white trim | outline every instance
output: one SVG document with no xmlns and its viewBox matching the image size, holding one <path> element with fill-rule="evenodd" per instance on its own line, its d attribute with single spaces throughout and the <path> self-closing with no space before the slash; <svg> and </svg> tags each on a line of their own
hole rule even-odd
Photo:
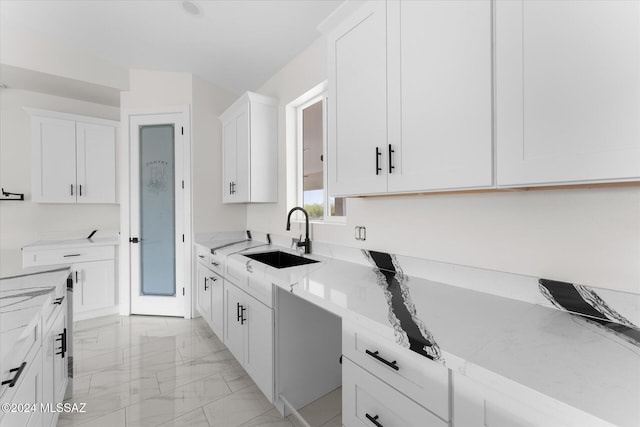
<svg viewBox="0 0 640 427">
<path fill-rule="evenodd" d="M 299 148 L 303 130 L 299 124 L 302 122 L 302 110 L 320 101 L 323 103 L 323 155 L 325 160 L 323 164 L 323 210 L 325 214 L 321 220 L 310 220 L 314 224 L 347 224 L 346 216 L 331 216 L 330 212 L 328 184 L 327 127 L 327 111 L 328 81 L 323 81 L 288 104 L 286 110 L 288 120 L 286 124 L 288 128 L 286 133 L 292 137 L 287 140 L 287 174 L 289 178 L 287 182 L 295 182 L 295 189 L 287 189 L 287 210 L 302 204 L 303 196 L 302 178 L 303 174 L 303 150 Z M 294 216 L 293 221 L 297 222 L 301 221 L 301 217 Z"/>
<path fill-rule="evenodd" d="M 129 188 L 130 174 L 130 123 L 132 117 L 165 114 L 182 114 L 184 131 L 183 164 L 184 191 L 183 214 L 183 227 L 185 239 L 183 250 L 183 283 L 179 283 L 185 288 L 183 313 L 185 318 L 191 318 L 193 314 L 192 297 L 192 214 L 191 206 L 192 194 L 191 143 L 191 131 L 192 121 L 189 105 L 181 105 L 177 106 L 166 106 L 130 109 L 122 109 L 121 114 L 121 140 L 123 145 L 120 150 L 120 224 L 119 279 L 119 315 L 131 315 L 131 283 L 130 276 L 131 272 L 130 259 L 131 254 L 129 241 L 131 227 L 129 210 L 130 206 L 130 192 Z M 175 292 L 181 292 L 178 286 Z"/>
<path fill-rule="evenodd" d="M 23 107 L 23 110 L 33 117 L 42 117 L 75 121 L 86 123 L 90 123 L 118 127 L 120 126 L 120 121 L 75 114 L 54 111 Z"/>
</svg>

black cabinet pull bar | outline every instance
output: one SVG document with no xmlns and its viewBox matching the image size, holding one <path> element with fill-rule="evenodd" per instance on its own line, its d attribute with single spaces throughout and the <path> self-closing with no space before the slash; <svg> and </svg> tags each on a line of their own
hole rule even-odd
<svg viewBox="0 0 640 427">
<path fill-rule="evenodd" d="M 377 415 L 373 417 L 370 414 L 366 413 L 366 418 L 377 427 L 383 427 L 383 425 L 377 421 L 379 417 L 378 415 Z"/>
<path fill-rule="evenodd" d="M 399 370 L 399 368 L 397 364 L 397 361 L 390 362 L 379 355 L 379 351 L 371 352 L 371 351 L 367 349 L 365 353 L 369 355 L 372 357 L 388 366 L 397 371 Z"/>
<path fill-rule="evenodd" d="M 53 304 L 61 305 L 64 299 L 64 296 L 56 298 L 55 299 L 53 302 Z"/>
<path fill-rule="evenodd" d="M 389 160 L 388 158 L 389 166 L 389 173 L 391 174 L 395 168 L 395 166 L 393 166 L 393 158 L 392 154 L 396 152 L 392 149 L 392 145 L 390 144 L 388 144 L 388 152 Z"/>
<path fill-rule="evenodd" d="M 376 147 L 376 175 L 379 175 L 382 170 L 382 169 L 380 166 L 380 158 L 382 153 L 381 152 L 379 148 L 380 147 Z"/>
<path fill-rule="evenodd" d="M 66 254 L 68 255 L 63 255 L 63 257 L 74 257 L 81 256 L 81 254 Z"/>
<path fill-rule="evenodd" d="M 17 368 L 10 369 L 9 372 L 16 372 L 15 376 L 10 380 L 8 380 L 2 381 L 1 385 L 4 385 L 9 384 L 9 387 L 13 387 L 17 384 L 16 383 L 28 362 L 25 361 Z"/>
</svg>

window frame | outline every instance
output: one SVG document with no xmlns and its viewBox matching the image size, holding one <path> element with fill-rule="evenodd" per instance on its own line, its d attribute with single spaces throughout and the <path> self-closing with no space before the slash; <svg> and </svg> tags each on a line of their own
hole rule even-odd
<svg viewBox="0 0 640 427">
<path fill-rule="evenodd" d="M 303 100 L 295 106 L 296 134 L 296 198 L 297 206 L 304 206 L 304 163 L 303 118 L 303 110 L 308 107 L 320 101 L 322 102 L 323 122 L 323 147 L 322 151 L 323 159 L 323 215 L 322 219 L 314 219 L 309 221 L 317 223 L 325 223 L 346 224 L 347 220 L 346 215 L 342 216 L 335 216 L 330 214 L 330 199 L 328 185 L 328 165 L 329 159 L 327 150 L 328 146 L 328 90 L 326 82 L 303 95 Z"/>
</svg>

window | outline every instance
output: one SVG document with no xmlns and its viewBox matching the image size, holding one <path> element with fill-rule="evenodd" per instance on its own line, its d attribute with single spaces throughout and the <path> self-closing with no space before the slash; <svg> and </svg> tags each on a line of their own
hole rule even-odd
<svg viewBox="0 0 640 427">
<path fill-rule="evenodd" d="M 298 200 L 308 213 L 311 220 L 342 221 L 346 214 L 346 199 L 330 197 L 327 190 L 326 133 L 326 91 L 319 95 L 315 96 L 300 104 L 297 108 L 297 140 L 298 162 Z"/>
</svg>

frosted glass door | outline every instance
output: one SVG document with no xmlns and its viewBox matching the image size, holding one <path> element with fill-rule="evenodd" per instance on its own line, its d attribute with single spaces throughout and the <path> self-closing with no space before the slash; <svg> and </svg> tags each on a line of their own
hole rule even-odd
<svg viewBox="0 0 640 427">
<path fill-rule="evenodd" d="M 175 191 L 174 180 L 175 170 L 174 147 L 174 125 L 169 125 L 140 126 L 140 156 L 139 160 L 140 180 L 140 262 L 141 282 L 140 295 L 169 296 L 176 296 L 175 249 Z"/>
</svg>

